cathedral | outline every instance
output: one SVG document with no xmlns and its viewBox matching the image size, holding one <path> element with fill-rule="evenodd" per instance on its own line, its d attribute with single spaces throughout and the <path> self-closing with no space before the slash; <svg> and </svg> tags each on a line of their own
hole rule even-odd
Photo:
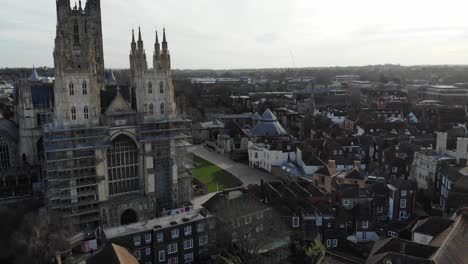
<svg viewBox="0 0 468 264">
<path fill-rule="evenodd" d="M 69 0 L 57 0 L 57 22 L 54 52 L 55 82 L 45 83 L 34 72 L 29 80 L 22 80 L 17 86 L 15 108 L 15 118 L 17 125 L 16 139 L 10 145 L 10 156 L 17 156 L 20 163 L 40 166 L 42 174 L 37 181 L 45 190 L 46 206 L 56 224 L 67 227 L 75 233 L 92 230 L 98 227 L 111 227 L 155 218 L 165 211 L 189 205 L 192 198 L 192 179 L 188 169 L 192 160 L 186 149 L 191 143 L 191 121 L 177 108 L 171 74 L 171 61 L 165 29 L 160 43 L 156 32 L 152 61 L 153 67 L 149 68 L 140 28 L 137 36 L 132 32 L 130 48 L 130 84 L 118 86 L 111 71 L 106 78 L 103 49 L 100 0 L 87 0 L 83 7 L 81 1 L 72 8 Z M 0 155 L 3 148 L 0 140 Z M 0 139 L 3 131 L 0 127 Z"/>
</svg>

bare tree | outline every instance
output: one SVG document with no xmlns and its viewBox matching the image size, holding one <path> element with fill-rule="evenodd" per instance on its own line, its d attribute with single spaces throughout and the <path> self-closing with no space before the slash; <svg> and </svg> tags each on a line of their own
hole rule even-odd
<svg viewBox="0 0 468 264">
<path fill-rule="evenodd" d="M 15 263 L 49 263 L 51 262 L 51 258 L 55 252 L 65 250 L 68 246 L 66 240 L 68 233 L 64 230 L 55 230 L 49 223 L 49 217 L 45 211 L 41 210 L 42 211 L 27 214 L 22 221 L 20 229 L 13 234 L 13 247 L 18 254 L 15 255 Z"/>
<path fill-rule="evenodd" d="M 228 193 L 227 195 L 221 195 L 223 199 L 219 199 L 214 207 L 214 212 L 218 219 L 217 230 L 217 245 L 224 255 L 229 256 L 231 261 L 235 263 L 256 263 L 263 259 L 262 253 L 268 252 L 270 259 L 275 246 L 281 243 L 289 240 L 289 234 L 287 224 L 282 221 L 272 208 L 268 207 L 257 198 L 246 193 L 233 199 Z"/>
</svg>

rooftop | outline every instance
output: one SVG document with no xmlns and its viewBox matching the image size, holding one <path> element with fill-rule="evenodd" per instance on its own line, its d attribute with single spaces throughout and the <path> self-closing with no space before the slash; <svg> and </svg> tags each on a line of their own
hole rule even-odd
<svg viewBox="0 0 468 264">
<path fill-rule="evenodd" d="M 187 223 L 201 220 L 205 219 L 210 215 L 204 216 L 200 213 L 204 210 L 200 209 L 185 213 L 174 215 L 158 218 L 143 222 L 134 223 L 124 226 L 115 227 L 109 228 L 104 229 L 103 231 L 107 239 L 124 236 L 130 234 L 138 233 L 153 230 L 166 228 L 176 226 Z"/>
</svg>

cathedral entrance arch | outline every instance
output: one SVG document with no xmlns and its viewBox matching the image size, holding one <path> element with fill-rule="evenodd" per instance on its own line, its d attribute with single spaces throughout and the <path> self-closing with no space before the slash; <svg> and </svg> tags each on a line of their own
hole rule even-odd
<svg viewBox="0 0 468 264">
<path fill-rule="evenodd" d="M 138 221 L 137 217 L 137 213 L 132 209 L 128 209 L 124 211 L 121 216 L 120 223 L 122 225 L 126 225 L 137 222 Z"/>
</svg>

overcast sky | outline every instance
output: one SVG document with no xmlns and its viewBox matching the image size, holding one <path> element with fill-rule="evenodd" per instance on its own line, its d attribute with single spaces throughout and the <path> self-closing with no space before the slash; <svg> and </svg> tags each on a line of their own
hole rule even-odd
<svg viewBox="0 0 468 264">
<path fill-rule="evenodd" d="M 390 1 L 368 0 L 228 0 L 101 0 L 103 25 L 104 49 L 106 68 L 129 68 L 128 57 L 132 27 L 141 26 L 147 54 L 153 54 L 154 31 L 165 26 L 172 58 L 173 68 L 186 69 L 213 68 L 217 69 L 363 65 L 388 63 L 408 65 L 421 64 L 468 64 L 468 0 L 394 0 Z M 52 56 L 56 18 L 55 0 L 0 0 L 0 67 L 35 66 L 53 66 Z"/>
</svg>

